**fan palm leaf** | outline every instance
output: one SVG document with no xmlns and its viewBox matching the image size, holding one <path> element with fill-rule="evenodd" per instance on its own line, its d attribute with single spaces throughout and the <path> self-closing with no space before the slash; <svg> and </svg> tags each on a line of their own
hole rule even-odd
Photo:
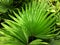
<svg viewBox="0 0 60 45">
<path fill-rule="evenodd" d="M 5 29 L 2 31 L 0 31 L 0 33 L 4 34 L 6 36 L 10 36 L 15 38 L 21 42 L 22 43 L 24 43 L 21 45 L 28 45 L 29 43 L 28 44 L 29 40 L 29 37 L 32 36 L 36 37 L 37 38 L 51 38 L 55 36 L 55 34 L 51 33 L 53 30 L 55 24 L 56 16 L 55 18 L 55 13 L 49 14 L 51 13 L 46 10 L 49 8 L 48 2 L 47 4 L 47 1 L 41 0 L 43 1 L 39 2 L 34 1 L 31 5 L 31 2 L 28 7 L 28 5 L 24 5 L 26 6 L 24 11 L 23 7 L 22 10 L 22 11 L 21 13 L 19 9 L 17 9 L 19 14 L 17 14 L 14 10 L 13 12 L 15 16 L 16 17 L 9 15 L 14 21 L 10 20 L 5 20 L 5 23 L 2 23 L 2 24 Z M 32 44 L 36 41 L 34 41 L 29 44 L 33 43 Z M 39 42 L 41 43 L 40 40 Z M 44 44 L 44 43 L 43 42 L 43 44 Z M 37 43 L 37 45 L 38 45 L 38 44 Z"/>
</svg>

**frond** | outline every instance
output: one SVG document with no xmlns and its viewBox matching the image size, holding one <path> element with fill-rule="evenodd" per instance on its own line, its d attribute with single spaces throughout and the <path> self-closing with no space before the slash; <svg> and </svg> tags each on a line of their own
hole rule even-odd
<svg viewBox="0 0 60 45">
<path fill-rule="evenodd" d="M 19 13 L 20 14 L 18 14 L 13 11 L 13 12 L 16 17 L 9 15 L 14 21 L 10 20 L 5 20 L 5 23 L 7 24 L 2 23 L 2 24 L 5 29 L 6 30 L 1 32 L 4 32 L 6 34 L 11 36 L 17 39 L 21 42 L 25 44 L 29 43 L 28 42 L 29 36 L 34 36 L 38 38 L 41 38 L 46 37 L 44 38 L 50 37 L 48 38 L 56 36 L 54 35 L 56 34 L 51 34 L 51 31 L 53 31 L 53 28 L 55 24 L 56 16 L 55 18 L 55 13 L 49 14 L 51 13 L 47 11 L 49 7 L 48 3 L 46 2 L 48 1 L 41 0 L 43 1 L 39 2 L 34 1 L 31 5 L 31 2 L 28 7 L 28 5 L 24 5 L 26 6 L 25 9 L 26 7 L 25 11 L 22 7 L 22 12 L 19 11 L 19 9 L 17 9 Z"/>
</svg>

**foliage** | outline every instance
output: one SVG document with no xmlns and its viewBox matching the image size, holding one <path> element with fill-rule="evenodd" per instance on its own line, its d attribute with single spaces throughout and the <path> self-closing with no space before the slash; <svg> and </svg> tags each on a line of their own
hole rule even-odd
<svg viewBox="0 0 60 45">
<path fill-rule="evenodd" d="M 11 5 L 13 2 L 13 0 L 0 0 L 0 11 L 1 13 L 5 13 L 11 6 Z"/>
<path fill-rule="evenodd" d="M 60 45 L 60 39 L 58 40 L 54 40 L 54 38 L 51 42 L 51 45 Z"/>
<path fill-rule="evenodd" d="M 60 11 L 60 0 L 49 0 L 49 5 L 51 5 L 51 12 L 53 12 Z"/>
<path fill-rule="evenodd" d="M 16 8 L 19 8 L 21 11 L 22 6 L 23 8 L 25 4 L 29 4 L 27 3 L 34 1 L 32 0 L 0 0 L 0 29 L 2 27 L 1 24 L 1 22 L 4 22 L 4 19 L 10 19 L 8 14 L 13 12 L 11 11 L 14 10 L 16 11 Z"/>
<path fill-rule="evenodd" d="M 60 32 L 60 1 L 58 0 L 48 0 L 50 1 L 44 0 L 35 0 L 37 1 L 32 0 L 28 1 L 30 0 L 0 0 L 0 23 L 2 24 L 3 28 L 4 29 L 0 29 L 0 36 L 4 36 L 2 37 L 0 37 L 0 44 L 3 45 L 60 45 L 59 41 L 60 43 L 60 34 L 59 36 Z M 28 2 L 33 2 L 31 3 Z M 22 7 L 24 8 L 21 8 Z M 2 18 L 3 17 L 5 18 Z M 2 19 L 4 20 L 1 20 Z M 4 23 L 1 23 L 2 22 Z"/>
<path fill-rule="evenodd" d="M 11 37 L 0 37 L 0 45 L 19 45 L 18 41 L 15 41 L 17 40 Z"/>
<path fill-rule="evenodd" d="M 47 11 L 49 7 L 48 3 L 47 2 L 47 1 L 42 0 L 41 2 L 33 1 L 31 5 L 31 2 L 28 7 L 28 5 L 25 5 L 25 12 L 23 8 L 22 7 L 22 12 L 20 12 L 19 8 L 18 10 L 17 8 L 18 12 L 17 14 L 14 10 L 13 12 L 15 16 L 9 15 L 13 20 L 5 20 L 5 23 L 2 23 L 2 24 L 4 28 L 4 30 L 0 31 L 0 33 L 8 37 L 8 36 L 12 37 L 16 39 L 16 41 L 19 41 L 19 44 L 22 45 L 36 45 L 49 44 L 45 42 L 44 43 L 42 39 L 52 39 L 57 36 L 57 35 L 59 32 L 56 34 L 53 33 L 57 30 L 54 30 L 54 29 L 56 22 L 56 13 L 52 13 L 49 11 L 50 12 Z M 30 41 L 28 40 L 31 38 L 33 38 L 35 37 L 35 39 Z M 19 13 L 19 14 L 18 15 L 18 13 Z M 30 37 L 30 38 L 29 38 L 29 37 Z"/>
<path fill-rule="evenodd" d="M 5 13 L 9 10 L 14 10 L 16 8 L 20 8 L 24 6 L 26 2 L 27 3 L 31 1 L 27 0 L 23 1 L 25 0 L 0 0 L 0 13 Z"/>
</svg>

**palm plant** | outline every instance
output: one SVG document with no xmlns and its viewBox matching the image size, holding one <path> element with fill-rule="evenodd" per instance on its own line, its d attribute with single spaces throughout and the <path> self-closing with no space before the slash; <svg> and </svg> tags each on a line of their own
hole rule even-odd
<svg viewBox="0 0 60 45">
<path fill-rule="evenodd" d="M 5 23 L 2 23 L 2 26 L 5 28 L 1 31 L 0 32 L 0 33 L 8 37 L 10 36 L 11 37 L 16 38 L 14 39 L 19 40 L 17 41 L 21 44 L 18 45 L 35 45 L 48 44 L 44 42 L 40 39 L 50 39 L 55 37 L 57 35 L 53 33 L 57 30 L 54 30 L 55 20 L 56 20 L 55 13 L 49 14 L 51 13 L 47 11 L 49 7 L 48 3 L 47 2 L 47 1 L 42 0 L 41 2 L 33 1 L 33 2 L 28 5 L 30 6 L 26 5 L 25 4 L 26 8 L 25 6 L 25 12 L 23 8 L 22 7 L 22 11 L 21 13 L 19 9 L 17 9 L 19 14 L 17 14 L 14 10 L 13 12 L 15 16 L 15 17 L 11 15 L 8 15 L 14 20 L 5 20 Z M 33 38 L 34 38 L 34 39 L 33 40 Z M 31 40 L 30 41 L 30 39 L 31 39 Z"/>
</svg>

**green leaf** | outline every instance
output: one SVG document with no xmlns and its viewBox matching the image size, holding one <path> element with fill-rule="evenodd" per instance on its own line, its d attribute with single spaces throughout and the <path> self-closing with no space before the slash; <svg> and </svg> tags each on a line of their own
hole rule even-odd
<svg viewBox="0 0 60 45">
<path fill-rule="evenodd" d="M 13 13 L 14 13 L 14 16 L 11 15 L 9 15 L 13 20 L 5 20 L 5 23 L 2 23 L 3 28 L 4 27 L 4 30 L 3 31 L 0 31 L 1 34 L 5 34 L 5 36 L 9 37 L 8 36 L 10 36 L 17 39 L 19 42 L 23 43 L 24 45 L 29 45 L 28 41 L 29 42 L 29 38 L 30 36 L 33 36 L 37 38 L 43 38 L 44 39 L 48 38 L 49 40 L 50 38 L 54 38 L 55 37 L 55 34 L 54 33 L 55 32 L 54 27 L 56 22 L 56 13 L 51 13 L 47 11 L 49 7 L 49 6 L 48 4 L 47 1 L 42 0 L 41 2 L 33 1 L 32 3 L 29 3 L 29 6 L 28 5 L 25 5 L 26 7 L 25 7 L 25 10 L 22 8 L 22 12 L 19 11 L 19 9 L 17 9 L 18 10 L 18 13 L 15 12 L 14 10 Z M 40 41 L 40 39 L 35 40 L 30 43 L 30 44 L 47 44 L 48 43 L 42 42 Z M 18 14 L 18 13 L 20 13 Z M 54 32 L 53 31 L 54 31 Z M 52 33 L 53 32 L 53 33 Z M 45 38 L 44 37 L 45 37 Z M 37 42 L 37 43 L 36 43 Z"/>
<path fill-rule="evenodd" d="M 49 44 L 45 42 L 40 42 L 43 40 L 37 39 L 35 40 L 34 40 L 28 45 L 36 45 L 45 44 Z"/>
<path fill-rule="evenodd" d="M 0 13 L 4 13 L 7 12 L 8 8 L 7 8 L 4 6 L 0 4 Z"/>
<path fill-rule="evenodd" d="M 59 40 L 55 40 L 51 41 L 51 45 L 60 45 L 60 38 Z"/>
<path fill-rule="evenodd" d="M 15 39 L 11 37 L 0 37 L 0 45 L 25 45 Z"/>
<path fill-rule="evenodd" d="M 4 5 L 8 5 L 8 6 L 12 4 L 13 2 L 13 0 L 0 0 L 0 3 Z"/>
</svg>

